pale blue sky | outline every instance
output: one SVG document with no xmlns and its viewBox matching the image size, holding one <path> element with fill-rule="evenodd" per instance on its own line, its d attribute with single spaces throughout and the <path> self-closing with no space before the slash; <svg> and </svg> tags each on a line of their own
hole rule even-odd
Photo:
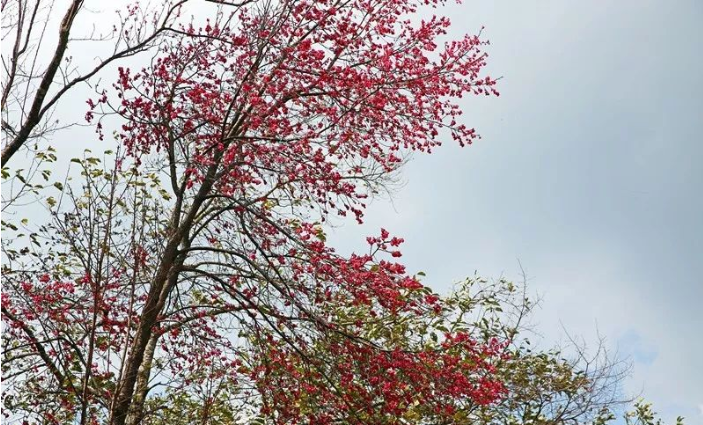
<svg viewBox="0 0 703 425">
<path fill-rule="evenodd" d="M 375 234 L 381 225 L 406 238 L 404 261 L 411 270 L 425 270 L 428 283 L 440 291 L 477 269 L 481 275 L 519 278 L 518 258 L 528 274 L 530 287 L 544 297 L 535 319 L 547 343 L 563 337 L 562 324 L 569 332 L 594 341 L 597 330 L 608 339 L 608 346 L 630 356 L 635 366 L 625 390 L 646 395 L 667 418 L 683 413 L 689 425 L 703 425 L 703 311 L 703 63 L 703 2 L 627 0 L 586 2 L 538 0 L 509 1 L 477 0 L 451 7 L 455 34 L 476 31 L 485 24 L 484 34 L 491 42 L 489 63 L 494 76 L 503 76 L 500 99 L 466 99 L 466 123 L 477 128 L 484 139 L 463 150 L 449 143 L 430 156 L 416 156 L 403 173 L 406 186 L 396 193 L 393 204 L 381 201 L 372 205 L 362 230 L 352 225 L 337 230 L 331 238 L 348 248 L 362 245 L 361 234 Z"/>
</svg>

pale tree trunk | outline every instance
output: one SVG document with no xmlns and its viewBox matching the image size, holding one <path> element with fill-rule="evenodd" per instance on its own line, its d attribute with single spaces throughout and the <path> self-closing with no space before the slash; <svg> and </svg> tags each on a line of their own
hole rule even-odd
<svg viewBox="0 0 703 425">
<path fill-rule="evenodd" d="M 148 386 L 152 364 L 158 340 L 158 334 L 154 333 L 150 338 L 144 353 L 144 357 L 138 372 L 135 389 L 130 408 L 126 421 L 126 425 L 137 425 L 141 423 L 144 417 L 144 404 L 149 389 Z"/>
</svg>

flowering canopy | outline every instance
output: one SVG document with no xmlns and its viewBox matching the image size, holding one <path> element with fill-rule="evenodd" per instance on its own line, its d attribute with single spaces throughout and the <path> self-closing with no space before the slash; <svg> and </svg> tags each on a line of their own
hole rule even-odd
<svg viewBox="0 0 703 425">
<path fill-rule="evenodd" d="M 205 28 L 183 27 L 183 35 L 167 41 L 151 66 L 136 72 L 121 68 L 119 81 L 114 85 L 122 102 L 114 108 L 126 118 L 121 137 L 125 146 L 135 155 L 161 149 L 178 158 L 186 157 L 184 173 L 188 186 L 205 179 L 207 167 L 218 164 L 215 181 L 217 193 L 254 199 L 285 188 L 293 198 L 310 201 L 343 215 L 350 211 L 361 218 L 364 196 L 355 183 L 370 175 L 380 176 L 397 168 L 404 150 L 429 151 L 439 144 L 440 131 L 444 130 L 463 145 L 477 137 L 475 131 L 456 121 L 461 112 L 454 100 L 465 94 L 496 93 L 493 79 L 480 75 L 487 56 L 478 49 L 482 43 L 475 35 L 437 47 L 437 38 L 445 34 L 450 20 L 439 16 L 414 24 L 408 15 L 417 11 L 415 1 L 298 1 L 253 5 L 237 12 L 235 16 L 208 24 Z M 107 102 L 107 95 L 95 102 Z"/>
<path fill-rule="evenodd" d="M 277 424 L 346 422 L 359 424 L 452 423 L 460 412 L 498 401 L 505 389 L 493 375 L 494 363 L 504 358 L 505 341 L 478 338 L 456 329 L 452 310 L 396 261 L 402 240 L 382 230 L 380 236 L 368 238 L 370 253 L 343 257 L 327 245 L 321 224 L 332 213 L 362 221 L 366 199 L 387 181 L 409 151 L 430 152 L 447 135 L 466 145 L 478 135 L 456 119 L 461 113 L 456 100 L 466 94 L 495 94 L 495 80 L 481 74 L 486 58 L 477 35 L 439 44 L 450 23 L 444 16 L 413 22 L 420 3 L 437 6 L 441 1 L 384 0 L 252 1 L 226 6 L 201 29 L 187 24 L 164 39 L 151 65 L 137 71 L 121 67 L 114 88 L 89 101 L 88 121 L 100 116 L 96 129 L 103 138 L 102 113 L 109 109 L 124 119 L 116 136 L 130 157 L 117 159 L 114 170 L 84 174 L 108 182 L 87 193 L 59 227 L 60 242 L 89 250 L 69 255 L 111 259 L 103 261 L 60 261 L 74 281 L 48 276 L 21 282 L 15 295 L 2 299 L 13 336 L 30 355 L 42 359 L 35 383 L 52 381 L 62 395 L 57 409 L 45 409 L 44 419 L 54 423 L 74 417 L 120 425 L 148 420 L 150 380 L 166 380 L 169 389 L 190 391 L 216 379 L 235 389 L 236 407 L 258 406 L 258 414 Z M 96 203 L 96 195 L 110 213 L 98 236 L 84 233 L 91 216 L 79 210 L 81 203 Z M 55 353 L 48 353 L 34 332 L 48 322 L 50 338 L 57 338 Z M 145 175 L 150 177 L 155 194 L 143 193 Z M 116 202 L 115 192 L 122 193 L 129 202 Z M 117 256 L 117 248 L 127 247 L 130 254 Z M 122 170 L 129 161 L 136 163 L 130 173 Z M 60 362 L 46 360 L 58 354 Z"/>
</svg>

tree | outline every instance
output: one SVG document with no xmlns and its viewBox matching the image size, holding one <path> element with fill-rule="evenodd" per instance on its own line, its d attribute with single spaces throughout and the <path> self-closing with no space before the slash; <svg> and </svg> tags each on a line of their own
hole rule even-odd
<svg viewBox="0 0 703 425">
<path fill-rule="evenodd" d="M 454 120 L 461 113 L 452 100 L 465 93 L 490 93 L 495 81 L 479 76 L 485 60 L 478 37 L 467 37 L 438 49 L 434 39 L 444 34 L 449 20 L 437 17 L 414 25 L 408 18 L 419 6 L 413 2 L 263 2 L 226 6 L 202 28 L 184 24 L 161 39 L 153 64 L 136 73 L 121 67 L 114 91 L 100 90 L 85 118 L 96 121 L 101 138 L 104 113 L 117 113 L 124 122 L 116 137 L 129 155 L 102 172 L 90 167 L 97 160 L 89 156 L 82 161 L 85 194 L 73 196 L 72 209 L 53 208 L 55 221 L 44 230 L 49 242 L 36 249 L 28 268 L 7 267 L 8 285 L 2 308 L 8 327 L 8 376 L 19 383 L 7 409 L 41 421 L 141 423 L 156 369 L 168 369 L 168 386 L 189 388 L 212 375 L 199 367 L 219 362 L 229 366 L 227 379 L 250 389 L 239 396 L 260 402 L 260 413 L 279 423 L 300 422 L 398 423 L 406 413 L 422 405 L 422 416 L 442 420 L 468 404 L 490 404 L 502 393 L 502 385 L 490 376 L 491 363 L 501 355 L 502 340 L 475 341 L 463 332 L 448 333 L 429 346 L 422 332 L 411 336 L 411 323 L 422 323 L 423 331 L 442 324 L 442 302 L 389 258 L 401 256 L 396 247 L 403 241 L 382 231 L 380 237 L 368 238 L 371 253 L 344 258 L 327 246 L 321 224 L 330 212 L 362 219 L 365 199 L 401 164 L 404 150 L 430 151 L 443 129 L 462 143 L 471 143 L 475 132 Z M 154 203 L 136 189 L 152 181 L 162 199 Z M 365 334 L 370 326 L 398 328 L 398 334 Z M 322 364 L 319 353 L 334 350 L 333 360 Z M 303 395 L 317 406 L 312 410 L 301 403 Z M 378 377 L 376 373 L 389 367 L 396 373 Z M 11 264 L 18 259 L 8 250 Z"/>
<path fill-rule="evenodd" d="M 52 118 L 53 112 L 60 101 L 79 84 L 88 82 L 110 64 L 150 49 L 174 23 L 186 1 L 164 1 L 152 8 L 142 8 L 137 1 L 117 16 L 117 20 L 109 31 L 96 32 L 94 26 L 91 32 L 83 33 L 76 29 L 78 20 L 91 12 L 83 0 L 74 0 L 57 5 L 54 0 L 2 0 L 2 43 L 11 48 L 3 50 L 2 109 L 2 134 L 3 144 L 1 162 L 4 167 L 17 151 L 31 140 L 48 138 L 53 131 L 76 123 L 61 124 Z M 72 48 L 77 48 L 87 42 L 106 45 L 103 54 L 87 66 L 66 53 Z M 46 50 L 45 40 L 54 30 L 56 43 L 53 49 Z M 65 10 L 57 28 L 51 19 L 58 8 Z M 49 58 L 48 63 L 43 63 L 43 58 Z"/>
</svg>

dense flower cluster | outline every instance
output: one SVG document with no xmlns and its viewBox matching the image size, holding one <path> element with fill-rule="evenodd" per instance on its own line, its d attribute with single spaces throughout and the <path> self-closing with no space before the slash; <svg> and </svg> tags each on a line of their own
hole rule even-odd
<svg viewBox="0 0 703 425">
<path fill-rule="evenodd" d="M 341 420 L 355 424 L 400 424 L 417 418 L 448 420 L 457 412 L 474 406 L 493 403 L 506 392 L 501 383 L 489 376 L 492 370 L 489 360 L 500 355 L 504 346 L 496 341 L 479 349 L 469 337 L 462 333 L 448 336 L 439 347 L 417 351 L 407 351 L 400 349 L 384 350 L 350 341 L 331 342 L 323 348 L 334 359 L 333 363 L 316 362 L 314 353 L 323 343 L 319 342 L 307 352 L 296 352 L 274 344 L 266 353 L 266 361 L 253 371 L 253 376 L 268 404 L 262 411 L 266 414 L 276 413 L 279 423 L 302 423 L 329 424 Z"/>
<path fill-rule="evenodd" d="M 152 150 L 172 149 L 176 139 L 188 147 L 189 162 L 184 172 L 190 185 L 204 181 L 207 167 L 220 161 L 223 165 L 216 176 L 219 193 L 252 198 L 252 191 L 264 197 L 272 188 L 287 186 L 295 197 L 315 201 L 329 211 L 361 217 L 366 195 L 356 184 L 369 175 L 383 175 L 397 168 L 406 150 L 429 151 L 440 143 L 440 132 L 444 130 L 463 145 L 477 137 L 476 132 L 455 120 L 462 113 L 454 100 L 467 93 L 496 93 L 493 78 L 480 76 L 486 58 L 477 35 L 437 46 L 436 39 L 445 34 L 450 20 L 440 16 L 414 23 L 406 16 L 418 7 L 413 1 L 302 1 L 281 5 L 281 13 L 266 14 L 253 7 L 239 11 L 235 25 L 208 24 L 205 28 L 183 27 L 184 36 L 166 44 L 152 66 L 135 72 L 120 67 L 118 80 L 114 85 L 121 103 L 113 106 L 126 120 L 122 128 L 122 141 L 135 156 Z M 108 101 L 104 94 L 92 106 Z"/>
</svg>

